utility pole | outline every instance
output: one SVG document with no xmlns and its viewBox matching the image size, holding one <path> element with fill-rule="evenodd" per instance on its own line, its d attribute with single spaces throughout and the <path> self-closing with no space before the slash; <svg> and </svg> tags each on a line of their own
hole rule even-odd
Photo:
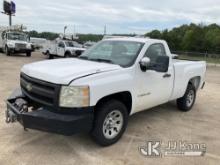
<svg viewBox="0 0 220 165">
<path fill-rule="evenodd" d="M 107 28 L 105 24 L 104 29 L 104 36 L 105 36 L 107 32 Z"/>
<path fill-rule="evenodd" d="M 64 36 L 65 38 L 65 34 L 66 32 L 67 26 L 65 26 L 64 29 Z"/>
<path fill-rule="evenodd" d="M 74 36 L 76 36 L 76 26 L 75 24 L 73 28 Z"/>
<path fill-rule="evenodd" d="M 9 17 L 9 25 L 11 28 L 12 24 L 12 16 L 10 12 Z"/>
</svg>

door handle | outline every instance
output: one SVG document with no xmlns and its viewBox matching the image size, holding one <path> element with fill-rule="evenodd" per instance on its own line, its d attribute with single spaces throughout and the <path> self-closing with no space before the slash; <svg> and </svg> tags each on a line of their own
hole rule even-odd
<svg viewBox="0 0 220 165">
<path fill-rule="evenodd" d="M 170 78 L 171 76 L 171 74 L 167 74 L 167 73 L 163 75 L 163 78 Z"/>
</svg>

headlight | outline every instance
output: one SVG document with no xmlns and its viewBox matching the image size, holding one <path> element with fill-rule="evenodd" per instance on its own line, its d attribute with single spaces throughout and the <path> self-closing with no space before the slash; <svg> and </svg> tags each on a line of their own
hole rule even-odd
<svg viewBox="0 0 220 165">
<path fill-rule="evenodd" d="M 15 47 L 15 45 L 11 43 L 7 44 L 9 46 L 7 47 L 13 48 L 11 47 Z"/>
<path fill-rule="evenodd" d="M 26 47 L 27 49 L 31 49 L 31 45 L 29 44 L 27 44 Z"/>
<path fill-rule="evenodd" d="M 62 85 L 60 94 L 59 103 L 60 107 L 74 108 L 81 107 L 85 107 L 89 106 L 89 95 L 90 97 L 89 87 L 87 86 L 78 87 L 72 86 L 63 86 Z"/>
</svg>

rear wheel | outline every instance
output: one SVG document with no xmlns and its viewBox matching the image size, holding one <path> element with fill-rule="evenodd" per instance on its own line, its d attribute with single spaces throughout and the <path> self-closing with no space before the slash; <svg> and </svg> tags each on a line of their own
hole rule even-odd
<svg viewBox="0 0 220 165">
<path fill-rule="evenodd" d="M 119 101 L 115 100 L 110 100 L 98 106 L 96 110 L 97 112 L 95 116 L 94 128 L 93 129 L 91 133 L 91 134 L 93 138 L 96 142 L 97 143 L 103 146 L 107 146 L 111 145 L 115 143 L 120 139 L 124 132 L 127 126 L 128 116 L 127 110 L 125 105 Z"/>
<path fill-rule="evenodd" d="M 49 54 L 48 57 L 50 59 L 54 59 L 54 56 L 51 54 Z"/>
<path fill-rule="evenodd" d="M 27 57 L 31 57 L 31 52 L 27 52 L 26 55 Z"/>
<path fill-rule="evenodd" d="M 195 102 L 196 98 L 196 90 L 193 84 L 189 83 L 186 91 L 183 97 L 178 99 L 177 100 L 177 107 L 182 111 L 186 112 L 192 109 L 193 106 Z"/>
</svg>

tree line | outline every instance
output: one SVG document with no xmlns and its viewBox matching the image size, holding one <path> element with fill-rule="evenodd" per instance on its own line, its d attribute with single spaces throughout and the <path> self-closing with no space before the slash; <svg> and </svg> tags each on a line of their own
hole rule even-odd
<svg viewBox="0 0 220 165">
<path fill-rule="evenodd" d="M 220 53 L 220 26 L 216 24 L 207 25 L 199 24 L 198 25 L 191 23 L 193 24 L 187 25 L 183 25 L 179 27 L 168 30 L 166 29 L 162 31 L 156 30 L 154 30 L 144 35 L 152 38 L 159 39 L 163 39 L 167 41 L 172 51 L 188 51 L 206 53 L 204 52 L 213 53 Z"/>
<path fill-rule="evenodd" d="M 161 31 L 157 30 L 154 30 L 150 32 L 145 34 L 145 36 L 152 38 L 159 39 L 163 39 L 167 41 L 172 51 L 188 51 L 206 53 L 204 52 L 213 53 L 220 53 L 220 26 L 216 24 L 207 25 L 199 24 L 194 24 L 192 23 L 188 25 L 183 25 L 179 27 L 174 28 L 170 30 L 166 29 Z M 103 38 L 103 35 L 99 34 L 78 34 L 80 44 L 81 43 L 83 43 L 87 41 L 93 41 L 97 42 Z M 30 31 L 29 34 L 32 38 L 33 37 L 45 38 L 49 40 L 53 40 L 59 36 L 59 34 L 57 33 L 47 32 L 43 32 L 39 33 L 36 31 Z M 135 34 L 121 34 L 119 35 L 128 36 L 135 36 Z M 118 35 L 120 34 L 116 34 L 114 35 Z"/>
<path fill-rule="evenodd" d="M 40 38 L 44 38 L 48 40 L 53 40 L 59 37 L 59 34 L 58 33 L 48 32 L 42 32 L 40 33 L 34 30 L 27 33 L 30 35 L 28 36 L 33 37 Z M 78 34 L 76 35 L 80 38 L 77 40 L 81 43 L 83 43 L 87 41 L 92 41 L 96 42 L 101 40 L 103 37 L 103 35 L 97 34 Z"/>
</svg>

